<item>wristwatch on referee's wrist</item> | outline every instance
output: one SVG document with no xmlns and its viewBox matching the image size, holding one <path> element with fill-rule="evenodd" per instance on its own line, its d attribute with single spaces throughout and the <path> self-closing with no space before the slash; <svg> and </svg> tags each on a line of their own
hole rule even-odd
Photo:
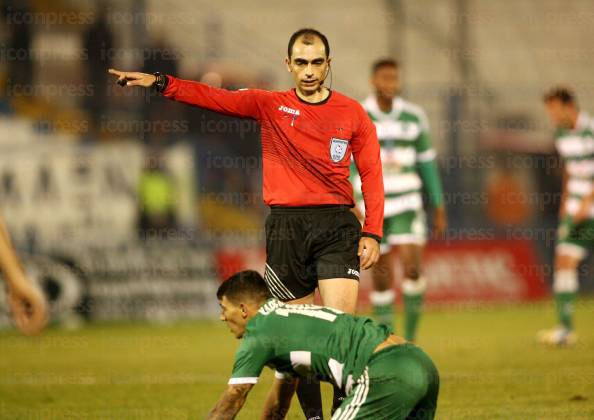
<svg viewBox="0 0 594 420">
<path fill-rule="evenodd" d="M 152 87 L 159 93 L 163 93 L 165 90 L 168 84 L 168 79 L 166 75 L 159 73 L 161 72 L 156 72 L 152 74 L 156 77 L 155 82 L 153 82 Z"/>
</svg>

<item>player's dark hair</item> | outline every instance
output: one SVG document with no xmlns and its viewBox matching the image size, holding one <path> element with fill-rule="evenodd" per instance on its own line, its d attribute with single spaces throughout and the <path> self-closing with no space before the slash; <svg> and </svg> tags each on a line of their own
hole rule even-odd
<svg viewBox="0 0 594 420">
<path fill-rule="evenodd" d="M 543 96 L 543 101 L 546 103 L 550 102 L 554 100 L 557 100 L 564 104 L 576 104 L 576 97 L 573 91 L 569 87 L 563 86 L 554 86 L 546 92 Z"/>
<path fill-rule="evenodd" d="M 268 287 L 263 278 L 258 272 L 251 270 L 246 270 L 236 273 L 230 277 L 220 285 L 217 291 L 217 297 L 220 301 L 225 296 L 229 301 L 236 302 L 241 298 L 250 298 L 256 301 L 264 301 L 271 297 Z"/>
<path fill-rule="evenodd" d="M 287 52 L 287 55 L 290 59 L 292 55 L 292 50 L 295 43 L 300 37 L 304 37 L 303 38 L 302 42 L 307 45 L 313 44 L 313 37 L 316 37 L 320 39 L 324 45 L 325 49 L 326 57 L 329 57 L 330 53 L 330 49 L 328 41 L 325 35 L 318 31 L 314 29 L 310 28 L 304 28 L 299 30 L 292 34 L 289 40 Z"/>
<path fill-rule="evenodd" d="M 391 67 L 397 69 L 399 68 L 399 62 L 396 60 L 392 58 L 381 58 L 373 62 L 371 70 L 373 76 L 380 68 L 388 67 Z"/>
</svg>

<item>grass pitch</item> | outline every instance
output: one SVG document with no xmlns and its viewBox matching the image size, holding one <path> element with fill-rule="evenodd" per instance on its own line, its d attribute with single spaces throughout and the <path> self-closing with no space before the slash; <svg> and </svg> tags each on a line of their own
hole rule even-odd
<svg viewBox="0 0 594 420">
<path fill-rule="evenodd" d="M 175 419 L 204 418 L 225 387 L 237 342 L 221 322 L 205 321 L 163 326 L 139 325 L 93 325 L 77 331 L 49 330 L 41 337 L 27 338 L 12 332 L 0 332 L 0 419 Z M 419 343 L 434 360 L 440 371 L 442 382 L 437 419 L 594 419 L 594 299 L 580 300 L 576 310 L 576 324 L 580 340 L 574 348 L 544 348 L 534 342 L 536 330 L 554 325 L 554 309 L 551 302 L 519 306 L 437 309 L 427 312 L 422 321 Z M 253 390 L 238 419 L 256 419 L 272 376 L 267 368 L 263 377 Z M 295 398 L 289 419 L 303 419 Z"/>
</svg>

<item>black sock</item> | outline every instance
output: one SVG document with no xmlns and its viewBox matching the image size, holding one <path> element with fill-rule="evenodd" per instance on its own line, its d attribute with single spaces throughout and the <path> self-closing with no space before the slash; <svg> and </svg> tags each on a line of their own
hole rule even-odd
<svg viewBox="0 0 594 420">
<path fill-rule="evenodd" d="M 333 400 L 332 410 L 331 413 L 333 414 L 346 398 L 346 394 L 339 388 L 337 386 L 333 384 L 334 393 Z"/>
<path fill-rule="evenodd" d="M 307 377 L 300 377 L 297 389 L 297 396 L 304 414 L 307 420 L 323 420 L 323 415 L 321 393 L 319 380 L 314 376 Z"/>
</svg>

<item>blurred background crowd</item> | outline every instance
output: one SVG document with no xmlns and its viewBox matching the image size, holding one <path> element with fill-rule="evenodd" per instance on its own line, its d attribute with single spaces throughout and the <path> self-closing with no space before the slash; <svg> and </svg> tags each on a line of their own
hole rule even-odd
<svg viewBox="0 0 594 420">
<path fill-rule="evenodd" d="M 439 238 L 432 265 L 443 288 L 434 301 L 520 299 L 542 296 L 551 277 L 560 193 L 561 169 L 542 102 L 542 92 L 552 84 L 565 83 L 575 88 L 581 108 L 594 111 L 594 86 L 591 79 L 594 12 L 588 0 L 559 1 L 406 0 L 277 2 L 228 0 L 223 4 L 201 0 L 137 0 L 85 1 L 2 0 L 0 11 L 0 209 L 31 276 L 41 283 L 52 304 L 53 319 L 75 324 L 84 319 L 143 318 L 162 319 L 213 314 L 212 292 L 218 279 L 245 265 L 261 265 L 265 208 L 261 199 L 261 169 L 259 129 L 255 122 L 243 121 L 167 101 L 149 90 L 122 89 L 107 75 L 107 68 L 166 73 L 228 89 L 253 88 L 286 90 L 292 86 L 283 64 L 289 35 L 301 27 L 315 27 L 328 36 L 333 60 L 331 87 L 361 101 L 369 92 L 370 64 L 379 57 L 396 57 L 403 66 L 403 96 L 426 108 L 441 171 L 450 226 L 444 238 Z M 498 290 L 496 282 L 524 276 L 537 289 Z M 584 289 L 593 289 L 591 262 L 580 271 Z M 450 245 L 459 251 L 448 267 L 440 253 Z M 485 294 L 462 293 L 459 289 L 477 290 L 487 287 Z M 495 272 L 491 285 L 481 285 L 480 280 Z M 1 313 L 0 325 L 8 325 L 7 313 Z M 478 279 L 465 283 L 465 276 Z"/>
</svg>

